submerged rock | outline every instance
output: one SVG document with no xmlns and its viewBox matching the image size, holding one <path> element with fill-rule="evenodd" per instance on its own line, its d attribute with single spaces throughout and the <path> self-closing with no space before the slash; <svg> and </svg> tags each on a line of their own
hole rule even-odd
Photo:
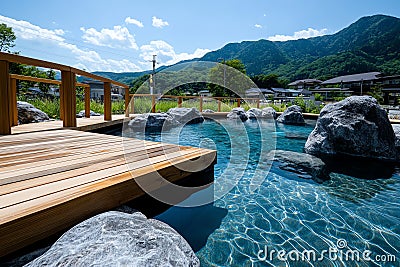
<svg viewBox="0 0 400 267">
<path fill-rule="evenodd" d="M 397 152 L 395 146 L 395 135 L 386 113 L 379 105 L 375 98 L 368 96 L 353 96 L 336 103 L 327 105 L 322 109 L 315 128 L 309 136 L 305 145 L 305 152 L 310 154 L 319 155 L 347 155 L 366 158 L 373 158 L 393 161 L 397 159 Z"/>
<path fill-rule="evenodd" d="M 244 109 L 245 108 L 238 107 L 237 108 L 233 108 L 229 114 L 227 116 L 228 119 L 240 119 L 241 121 L 245 121 L 249 118 L 248 117 Z"/>
<path fill-rule="evenodd" d="M 37 122 L 41 122 L 49 120 L 49 116 L 44 112 L 36 108 L 32 105 L 26 102 L 21 101 L 17 101 L 18 117 L 18 123 L 21 124 L 33 123 Z"/>
<path fill-rule="evenodd" d="M 262 110 L 263 114 L 264 112 L 266 116 L 271 117 L 274 119 L 278 118 L 277 117 L 277 114 L 275 110 L 276 109 L 274 109 L 271 107 L 265 107 L 267 108 L 263 108 Z"/>
<path fill-rule="evenodd" d="M 276 121 L 284 124 L 293 125 L 304 125 L 305 123 L 305 121 L 300 107 L 296 105 L 293 105 L 289 107 L 276 119 Z"/>
<path fill-rule="evenodd" d="M 179 122 L 177 121 L 169 115 L 165 113 L 147 113 L 145 114 L 141 114 L 137 116 L 132 120 L 128 124 L 131 128 L 139 130 L 154 131 L 160 131 L 164 129 L 167 130 L 175 126 L 179 125 Z"/>
<path fill-rule="evenodd" d="M 180 123 L 183 124 L 190 124 L 201 123 L 205 120 L 201 114 L 197 109 L 193 108 L 170 108 L 167 113 L 169 115 L 174 119 Z"/>
<path fill-rule="evenodd" d="M 181 236 L 172 228 L 166 224 L 160 221 L 152 219 L 148 219 L 142 213 L 138 212 L 130 214 L 114 211 L 110 211 L 93 217 L 75 226 L 62 235 L 51 247 L 47 252 L 26 265 L 27 266 L 200 266 L 199 260 L 185 239 Z"/>
<path fill-rule="evenodd" d="M 328 169 L 323 161 L 319 158 L 315 156 L 303 153 L 296 152 L 290 151 L 278 150 L 274 150 L 269 153 L 274 154 L 273 161 L 276 162 L 279 169 L 294 173 L 300 178 L 307 179 L 311 179 L 319 183 L 329 179 L 329 173 Z M 270 157 L 266 158 L 272 158 L 272 154 Z"/>
</svg>

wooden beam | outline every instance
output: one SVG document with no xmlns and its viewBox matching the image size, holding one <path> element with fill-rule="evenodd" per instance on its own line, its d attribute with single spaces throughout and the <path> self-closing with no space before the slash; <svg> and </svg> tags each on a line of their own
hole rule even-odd
<svg viewBox="0 0 400 267">
<path fill-rule="evenodd" d="M 203 98 L 201 95 L 199 101 L 200 99 L 199 110 L 201 113 L 203 110 Z"/>
<path fill-rule="evenodd" d="M 13 126 L 17 126 L 18 124 L 18 117 L 17 98 L 17 84 L 16 79 L 11 78 L 10 81 L 11 96 L 10 99 L 11 99 L 10 108 L 11 108 L 10 113 L 12 115 L 10 119 L 11 121 L 11 125 Z"/>
<path fill-rule="evenodd" d="M 90 87 L 85 87 L 84 90 L 85 109 L 85 116 L 86 118 L 90 118 L 90 94 L 91 92 Z"/>
<path fill-rule="evenodd" d="M 135 111 L 134 107 L 135 95 L 131 95 L 131 101 L 130 99 L 131 103 L 130 101 L 131 109 L 130 111 L 133 115 Z"/>
<path fill-rule="evenodd" d="M 130 99 L 129 92 L 129 88 L 125 88 L 125 98 L 124 96 L 125 102 L 125 117 L 129 117 L 129 103 Z"/>
<path fill-rule="evenodd" d="M 63 110 L 63 127 L 77 127 L 76 114 L 76 85 L 75 74 L 70 71 L 61 71 L 62 80 L 63 98 L 62 104 Z"/>
<path fill-rule="evenodd" d="M 60 120 L 64 120 L 64 92 L 62 85 L 61 83 L 59 86 L 59 97 L 60 113 Z"/>
<path fill-rule="evenodd" d="M 218 112 L 221 112 L 221 101 L 220 100 L 216 100 L 218 101 Z"/>
<path fill-rule="evenodd" d="M 10 77 L 15 79 L 20 80 L 36 82 L 40 82 L 44 83 L 57 85 L 61 85 L 61 81 L 57 80 L 48 79 L 22 75 L 14 74 L 10 74 Z M 76 86 L 77 86 L 83 87 L 86 88 L 91 86 L 88 84 L 76 82 Z"/>
<path fill-rule="evenodd" d="M 257 108 L 260 108 L 260 99 L 257 99 Z"/>
<path fill-rule="evenodd" d="M 0 135 L 7 135 L 11 134 L 11 127 L 10 114 L 9 116 L 10 110 L 10 95 L 11 95 L 9 83 L 9 62 L 4 60 L 0 60 Z"/>
<path fill-rule="evenodd" d="M 178 97 L 178 107 L 181 108 L 182 106 L 182 97 Z"/>
<path fill-rule="evenodd" d="M 241 99 L 239 98 L 237 98 L 237 107 L 240 107 L 240 103 Z"/>
<path fill-rule="evenodd" d="M 68 66 L 51 62 L 46 61 L 27 57 L 19 55 L 0 52 L 0 60 L 4 60 L 9 62 L 13 62 L 23 64 L 53 69 L 57 69 L 61 71 L 68 71 L 71 69 Z"/>
<path fill-rule="evenodd" d="M 112 113 L 111 94 L 111 83 L 109 82 L 104 82 L 104 100 L 103 98 L 104 106 L 104 120 L 109 121 L 113 120 L 112 119 Z"/>
<path fill-rule="evenodd" d="M 78 75 L 79 75 L 94 79 L 95 80 L 101 81 L 106 83 L 106 82 L 125 88 L 129 88 L 129 86 L 123 83 L 118 82 L 101 76 L 86 72 L 75 68 L 71 68 L 71 71 Z"/>
</svg>

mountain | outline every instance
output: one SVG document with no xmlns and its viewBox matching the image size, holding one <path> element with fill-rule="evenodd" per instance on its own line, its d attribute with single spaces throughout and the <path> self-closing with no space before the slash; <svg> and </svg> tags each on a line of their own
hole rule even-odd
<svg viewBox="0 0 400 267">
<path fill-rule="evenodd" d="M 324 79 L 339 75 L 370 71 L 379 71 L 389 74 L 400 74 L 400 19 L 395 17 L 380 15 L 375 15 L 362 18 L 335 34 L 312 38 L 280 42 L 274 42 L 266 40 L 252 41 L 246 41 L 239 43 L 231 43 L 218 50 L 206 54 L 201 60 L 216 61 L 221 58 L 228 59 L 238 58 L 245 64 L 248 75 L 275 73 L 291 80 L 302 78 L 317 78 Z"/>
<path fill-rule="evenodd" d="M 247 73 L 250 75 L 275 73 L 289 81 L 308 78 L 326 79 L 336 76 L 373 71 L 379 71 L 389 75 L 400 74 L 400 19 L 395 17 L 383 15 L 374 15 L 361 18 L 346 28 L 334 34 L 305 39 L 277 42 L 269 41 L 264 39 L 256 41 L 245 41 L 238 43 L 229 43 L 220 49 L 208 53 L 201 58 L 192 60 L 211 61 L 218 62 L 222 57 L 226 60 L 233 59 L 239 59 L 245 64 Z M 150 71 L 133 73 L 96 73 L 126 83 Z"/>
</svg>

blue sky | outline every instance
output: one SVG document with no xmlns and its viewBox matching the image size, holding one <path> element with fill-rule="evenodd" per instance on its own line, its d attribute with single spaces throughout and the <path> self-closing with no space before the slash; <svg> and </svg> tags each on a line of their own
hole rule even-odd
<svg viewBox="0 0 400 267">
<path fill-rule="evenodd" d="M 151 54 L 158 54 L 159 65 L 169 65 L 185 59 L 200 57 L 209 51 L 218 49 L 230 42 L 265 39 L 277 41 L 304 38 L 334 33 L 365 15 L 382 14 L 400 17 L 400 0 L 353 0 L 309 0 L 305 1 L 295 0 L 257 0 L 239 1 L 231 0 L 173 1 L 126 1 L 122 0 L 106 1 L 45 0 L 31 1 L 2 1 L 0 12 L 0 23 L 5 23 L 13 27 L 17 37 L 15 50 L 20 51 L 22 55 L 43 59 L 69 65 L 90 71 L 100 70 L 117 72 L 138 71 L 151 69 Z"/>
</svg>

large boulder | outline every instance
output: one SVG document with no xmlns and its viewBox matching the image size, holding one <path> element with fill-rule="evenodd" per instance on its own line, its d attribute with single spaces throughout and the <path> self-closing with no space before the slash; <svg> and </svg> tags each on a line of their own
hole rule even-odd
<svg viewBox="0 0 400 267">
<path fill-rule="evenodd" d="M 114 211 L 110 211 L 93 217 L 75 226 L 61 236 L 51 247 L 47 252 L 26 265 L 27 266 L 200 266 L 199 260 L 185 239 L 178 234 L 175 230 L 166 224 L 160 221 L 152 219 L 148 219 L 138 211 L 132 214 Z"/>
<path fill-rule="evenodd" d="M 289 107 L 275 120 L 278 122 L 289 125 L 304 125 L 305 123 L 304 117 L 303 117 L 301 108 L 300 107 L 296 105 L 293 105 Z"/>
<path fill-rule="evenodd" d="M 290 172 L 303 179 L 311 179 L 319 183 L 320 183 L 330 178 L 328 169 L 323 161 L 319 158 L 315 156 L 303 153 L 281 150 L 274 150 L 270 152 L 270 157 L 267 156 L 267 158 L 273 159 L 273 164 L 276 164 L 278 168 L 285 171 Z"/>
<path fill-rule="evenodd" d="M 133 129 L 137 130 L 156 131 L 160 131 L 163 129 L 167 130 L 175 126 L 179 125 L 179 122 L 174 119 L 169 115 L 165 113 L 148 113 L 144 114 L 141 114 L 135 117 L 134 119 L 130 121 L 128 125 Z"/>
<path fill-rule="evenodd" d="M 205 120 L 201 114 L 197 109 L 193 108 L 170 108 L 167 113 L 169 115 L 174 119 L 180 123 L 185 124 L 190 124 L 201 123 Z"/>
<path fill-rule="evenodd" d="M 18 117 L 18 123 L 20 124 L 24 124 L 37 122 L 41 122 L 49 120 L 49 116 L 44 112 L 36 108 L 32 105 L 26 102 L 21 101 L 17 101 Z"/>
<path fill-rule="evenodd" d="M 237 108 L 233 108 L 227 116 L 228 119 L 240 119 L 241 121 L 245 121 L 249 118 L 248 117 L 244 109 L 245 108 L 238 107 Z"/>
<path fill-rule="evenodd" d="M 310 154 L 319 155 L 347 155 L 366 158 L 374 158 L 394 161 L 397 157 L 397 152 L 395 146 L 395 135 L 386 113 L 379 105 L 375 98 L 368 96 L 353 96 L 336 103 L 327 105 L 322 109 L 315 128 L 309 136 L 305 145 L 305 152 Z"/>
<path fill-rule="evenodd" d="M 270 117 L 274 119 L 278 118 L 277 117 L 277 114 L 275 110 L 276 109 L 274 109 L 271 107 L 265 107 L 267 108 L 263 108 L 262 111 L 265 115 L 265 116 Z"/>
</svg>

